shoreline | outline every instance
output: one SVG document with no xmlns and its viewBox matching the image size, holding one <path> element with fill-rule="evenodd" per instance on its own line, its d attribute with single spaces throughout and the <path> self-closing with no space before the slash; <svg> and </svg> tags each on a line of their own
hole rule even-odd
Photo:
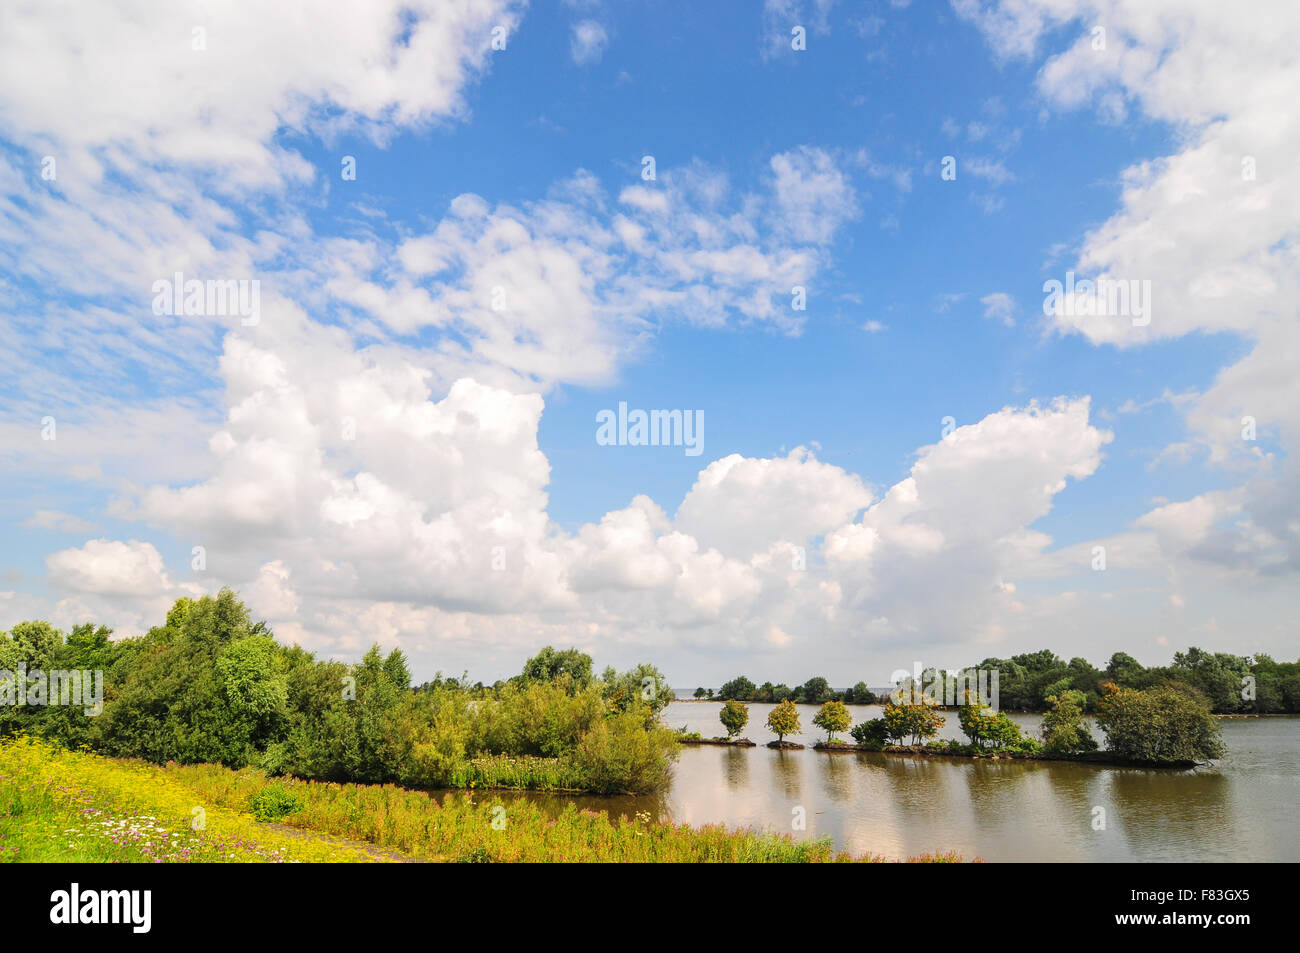
<svg viewBox="0 0 1300 953">
<path fill-rule="evenodd" d="M 1189 761 L 1159 762 L 1139 761 L 1109 756 L 1104 752 L 1093 752 L 1077 754 L 1033 754 L 1022 752 L 1002 750 L 992 750 L 985 752 L 968 752 L 931 748 L 924 745 L 896 745 L 877 747 L 841 742 L 818 742 L 812 746 L 813 750 L 831 752 L 873 753 L 892 755 L 909 755 L 927 757 L 944 757 L 977 761 L 1028 761 L 1080 763 L 1114 767 L 1162 768 L 1178 770 L 1186 770 L 1197 766 L 1199 762 Z"/>
</svg>

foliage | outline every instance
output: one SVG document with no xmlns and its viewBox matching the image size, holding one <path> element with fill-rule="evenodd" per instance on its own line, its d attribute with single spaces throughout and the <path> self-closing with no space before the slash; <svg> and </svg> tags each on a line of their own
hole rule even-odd
<svg viewBox="0 0 1300 953">
<path fill-rule="evenodd" d="M 592 679 L 590 658 L 575 650 L 544 649 L 526 663 L 523 675 L 490 688 L 441 675 L 413 691 L 408 663 L 399 649 L 384 654 L 375 645 L 354 665 L 318 659 L 300 648 L 279 646 L 262 623 L 253 623 L 235 593 L 223 589 L 217 596 L 177 600 L 162 623 L 141 638 L 111 641 L 108 629 L 79 624 L 68 637 L 44 623 L 21 623 L 0 639 L 0 660 L 104 671 L 104 712 L 90 718 L 80 706 L 0 706 L 0 737 L 24 731 L 117 756 L 186 763 L 211 762 L 233 767 L 256 766 L 273 776 L 425 786 L 500 785 L 552 789 L 646 792 L 666 782 L 677 745 L 665 742 L 657 715 L 673 697 L 666 678 L 650 664 Z"/>
<path fill-rule="evenodd" d="M 767 721 L 767 728 L 778 736 L 778 741 L 783 741 L 786 735 L 798 734 L 801 729 L 799 712 L 793 701 L 786 699 L 781 702 L 770 711 Z"/>
<path fill-rule="evenodd" d="M 726 730 L 728 738 L 732 738 L 740 734 L 747 725 L 749 717 L 748 707 L 740 702 L 730 698 L 722 706 L 719 717 L 722 724 Z"/>
<path fill-rule="evenodd" d="M 906 740 L 913 745 L 917 745 L 936 735 L 945 723 L 944 717 L 939 713 L 931 702 L 918 694 L 913 697 L 921 699 L 913 703 L 901 704 L 892 696 L 888 699 L 882 716 L 885 736 L 898 744 Z"/>
<path fill-rule="evenodd" d="M 724 700 L 739 700 L 744 701 L 752 699 L 756 691 L 754 683 L 744 676 L 739 676 L 721 685 L 716 696 Z"/>
<path fill-rule="evenodd" d="M 1022 741 L 1019 727 L 1003 712 L 994 713 L 988 705 L 984 704 L 971 692 L 967 692 L 958 710 L 958 717 L 960 726 L 975 748 L 980 750 L 1009 748 Z"/>
<path fill-rule="evenodd" d="M 878 717 L 863 722 L 853 727 L 850 733 L 857 744 L 871 747 L 882 748 L 890 742 L 885 721 L 883 717 Z"/>
<path fill-rule="evenodd" d="M 814 725 L 827 731 L 827 742 L 833 742 L 835 733 L 849 730 L 852 723 L 851 717 L 843 701 L 827 701 L 822 706 L 812 720 Z"/>
<path fill-rule="evenodd" d="M 590 656 L 574 648 L 558 651 L 548 645 L 525 663 L 521 676 L 524 681 L 537 682 L 562 683 L 571 691 L 579 691 L 590 685 L 592 681 L 593 662 Z"/>
<path fill-rule="evenodd" d="M 1047 751 L 1056 754 L 1086 753 L 1097 750 L 1097 742 L 1093 737 L 1082 711 L 1083 695 L 1074 691 L 1067 691 L 1058 696 L 1047 699 L 1051 706 L 1044 715 L 1040 729 L 1041 738 Z"/>
<path fill-rule="evenodd" d="M 248 812 L 261 821 L 277 821 L 300 810 L 303 806 L 300 798 L 285 787 L 273 785 L 263 789 L 249 800 Z"/>
<path fill-rule="evenodd" d="M 1165 684 L 1144 690 L 1136 690 L 1109 685 L 1098 707 L 1097 723 L 1106 734 L 1107 749 L 1120 756 L 1142 762 L 1163 763 L 1188 761 L 1199 762 L 1222 757 L 1224 750 L 1218 724 L 1205 700 Z"/>
<path fill-rule="evenodd" d="M 860 681 L 853 686 L 845 690 L 843 700 L 847 704 L 873 705 L 878 703 L 878 697 L 864 682 Z"/>
<path fill-rule="evenodd" d="M 815 705 L 820 705 L 829 699 L 832 694 L 827 680 L 822 677 L 812 677 L 798 690 L 799 700 L 806 704 Z"/>
</svg>

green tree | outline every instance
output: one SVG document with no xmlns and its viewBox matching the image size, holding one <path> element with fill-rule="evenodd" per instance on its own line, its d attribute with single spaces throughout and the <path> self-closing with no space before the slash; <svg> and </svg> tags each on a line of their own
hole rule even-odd
<svg viewBox="0 0 1300 953">
<path fill-rule="evenodd" d="M 739 676 L 722 685 L 718 692 L 718 697 L 725 700 L 732 699 L 744 701 L 752 700 L 756 690 L 754 683 L 745 676 Z"/>
<path fill-rule="evenodd" d="M 783 742 L 785 736 L 799 733 L 801 729 L 799 712 L 794 702 L 788 699 L 778 704 L 770 711 L 767 721 L 767 726 L 778 738 L 778 742 Z"/>
<path fill-rule="evenodd" d="M 601 681 L 602 691 L 607 701 L 614 710 L 624 712 L 638 706 L 644 707 L 652 717 L 673 701 L 675 695 L 663 673 L 654 666 L 647 663 L 641 663 L 627 672 L 615 674 L 612 666 L 606 669 Z"/>
<path fill-rule="evenodd" d="M 821 677 L 812 677 L 799 689 L 799 696 L 802 703 L 813 705 L 820 705 L 830 698 L 831 692 L 827 679 Z"/>
<path fill-rule="evenodd" d="M 865 682 L 860 681 L 853 686 L 845 691 L 843 700 L 848 704 L 856 704 L 867 705 L 876 704 L 878 700 L 874 692 L 872 692 Z"/>
<path fill-rule="evenodd" d="M 574 692 L 579 691 L 590 685 L 593 679 L 591 657 L 575 648 L 558 651 L 548 645 L 524 664 L 521 677 L 526 681 L 557 682 L 567 678 L 570 690 Z"/>
<path fill-rule="evenodd" d="M 1021 739 L 1019 727 L 1003 712 L 994 713 L 989 706 L 984 704 L 971 692 L 966 692 L 963 702 L 958 709 L 958 716 L 960 727 L 975 747 L 982 749 L 995 749 L 1013 746 Z"/>
<path fill-rule="evenodd" d="M 1060 754 L 1065 754 L 1095 751 L 1098 746 L 1090 731 L 1082 710 L 1084 696 L 1078 691 L 1068 691 L 1058 696 L 1047 699 L 1051 706 L 1044 715 L 1040 730 L 1041 737 L 1048 751 Z"/>
<path fill-rule="evenodd" d="M 747 725 L 749 716 L 748 707 L 739 701 L 729 698 L 722 706 L 719 717 L 722 724 L 726 730 L 729 739 L 739 735 Z"/>
<path fill-rule="evenodd" d="M 833 742 L 835 733 L 849 730 L 852 724 L 852 720 L 847 708 L 842 701 L 831 700 L 824 703 L 813 719 L 813 724 L 827 731 L 827 742 Z"/>
<path fill-rule="evenodd" d="M 928 700 L 923 699 L 915 703 L 899 704 L 891 696 L 884 709 L 883 718 L 887 737 L 902 743 L 903 739 L 909 739 L 911 745 L 918 745 L 935 736 L 945 723 L 945 719 Z"/>
<path fill-rule="evenodd" d="M 863 722 L 852 728 L 851 735 L 858 744 L 877 748 L 882 747 L 890 742 L 884 717 L 878 717 Z"/>
<path fill-rule="evenodd" d="M 25 661 L 29 671 L 47 668 L 57 649 L 63 644 L 64 634 L 44 620 L 18 622 L 7 634 L 8 646 L 0 650 L 0 667 L 10 670 L 16 668 L 18 662 Z M 6 634 L 0 634 L 0 641 L 4 640 Z"/>
<path fill-rule="evenodd" d="M 1221 758 L 1225 752 L 1218 723 L 1204 698 L 1168 685 L 1161 685 L 1145 690 L 1135 690 L 1109 685 L 1098 706 L 1097 723 L 1106 734 L 1107 749 L 1123 757 L 1149 763 L 1200 762 Z"/>
</svg>

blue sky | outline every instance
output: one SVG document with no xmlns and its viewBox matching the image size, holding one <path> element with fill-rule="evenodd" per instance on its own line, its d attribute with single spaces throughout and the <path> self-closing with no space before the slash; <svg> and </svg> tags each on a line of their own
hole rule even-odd
<svg viewBox="0 0 1300 953">
<path fill-rule="evenodd" d="M 347 658 L 375 640 L 407 649 L 417 667 L 505 675 L 541 643 L 579 644 L 603 663 L 653 658 L 687 681 L 718 680 L 737 669 L 788 681 L 800 665 L 880 673 L 1047 647 L 1100 662 L 1119 648 L 1156 662 L 1187 644 L 1294 655 L 1294 431 L 1294 191 L 1281 169 L 1295 124 L 1265 92 L 1295 68 L 1281 38 L 1261 51 L 1209 9 L 1086 0 L 1075 3 L 595 2 L 534 5 L 478 0 L 451 17 L 417 3 L 404 20 L 390 4 L 325 21 L 140 1 L 131 27 L 79 19 L 66 35 L 35 11 L 9 15 L 34 41 L 11 52 L 0 99 L 0 227 L 7 305 L 1 378 L 0 627 L 36 614 L 66 626 L 90 616 L 130 635 L 156 621 L 172 599 L 233 585 L 284 639 Z M 1151 325 L 1044 314 L 1043 282 L 1072 272 L 1152 283 Z M 597 444 L 596 415 L 619 404 L 703 412 L 704 451 Z M 263 316 L 150 314 L 151 284 L 179 270 L 200 280 L 259 279 Z M 35 90 L 12 81 L 37 65 L 61 78 Z M 782 566 L 793 550 L 809 554 L 797 577 Z M 492 27 L 505 25 L 506 49 L 487 49 Z M 790 309 L 792 284 L 806 288 L 807 310 Z M 58 420 L 58 440 L 38 439 L 46 415 Z M 804 27 L 807 49 L 790 49 L 791 28 Z M 497 311 L 485 299 L 498 287 L 511 303 Z M 1237 174 L 1247 153 L 1262 171 Z"/>
</svg>

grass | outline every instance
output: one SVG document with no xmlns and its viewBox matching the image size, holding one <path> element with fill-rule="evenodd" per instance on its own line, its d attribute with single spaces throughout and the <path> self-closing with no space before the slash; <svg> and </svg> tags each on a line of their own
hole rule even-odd
<svg viewBox="0 0 1300 953">
<path fill-rule="evenodd" d="M 501 805 L 489 791 L 450 793 L 440 797 L 391 785 L 340 784 L 268 778 L 253 768 L 235 771 L 216 765 L 152 765 L 63 750 L 36 739 L 19 738 L 0 743 L 0 802 L 11 806 L 0 818 L 0 859 L 23 861 L 363 861 L 376 859 L 362 844 L 340 843 L 325 836 L 366 843 L 411 858 L 434 861 L 487 862 L 803 862 L 884 861 L 878 856 L 854 857 L 834 850 L 829 839 L 796 841 L 789 834 L 653 823 L 648 813 L 626 818 L 568 807 L 555 818 L 523 799 Z M 195 808 L 203 809 L 207 825 L 197 832 L 189 827 Z M 950 854 L 912 858 L 920 861 L 957 862 L 961 858 Z M 260 824 L 250 811 L 275 820 L 293 830 Z"/>
</svg>

